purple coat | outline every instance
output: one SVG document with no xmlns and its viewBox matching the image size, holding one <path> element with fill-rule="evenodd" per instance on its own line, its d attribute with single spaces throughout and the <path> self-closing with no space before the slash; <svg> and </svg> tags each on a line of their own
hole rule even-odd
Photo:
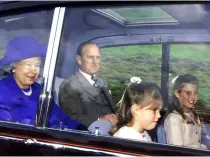
<svg viewBox="0 0 210 157">
<path fill-rule="evenodd" d="M 17 122 L 25 124 L 34 125 L 35 123 L 35 119 L 37 107 L 38 102 L 40 94 L 40 90 L 41 86 L 37 83 L 36 82 L 31 86 L 32 88 L 32 92 L 31 96 L 28 96 L 24 95 L 14 79 L 13 74 L 11 74 L 6 78 L 0 80 L 0 120 L 5 120 Z M 66 127 L 70 129 L 75 129 L 78 127 L 79 123 L 76 121 L 71 119 L 66 115 L 65 115 L 54 101 L 52 101 L 52 103 L 48 123 L 48 127 L 57 128 L 59 127 L 61 121 L 65 127 Z"/>
</svg>

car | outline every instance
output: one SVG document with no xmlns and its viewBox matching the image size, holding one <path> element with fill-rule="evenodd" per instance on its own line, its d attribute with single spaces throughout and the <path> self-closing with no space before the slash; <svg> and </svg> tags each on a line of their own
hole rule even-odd
<svg viewBox="0 0 210 157">
<path fill-rule="evenodd" d="M 0 121 L 0 138 L 1 142 L 0 155 L 65 155 L 128 156 L 152 156 L 156 155 L 161 156 L 167 156 L 174 155 L 179 156 L 186 155 L 210 155 L 210 151 L 178 146 L 170 145 L 164 142 L 163 118 L 167 110 L 168 104 L 170 100 L 172 86 L 171 82 L 173 78 L 182 73 L 192 73 L 199 77 L 201 84 L 201 100 L 197 110 L 202 120 L 202 141 L 210 150 L 210 128 L 209 124 L 210 114 L 208 101 L 209 103 L 209 72 L 210 56 L 208 51 L 210 47 L 210 35 L 209 31 L 210 25 L 209 19 L 210 15 L 210 6 L 208 2 L 172 2 L 168 3 L 164 2 L 108 2 L 84 1 L 52 2 L 46 2 L 6 1 L 0 3 L 0 30 L 1 34 L 0 39 L 0 58 L 3 57 L 7 44 L 11 40 L 16 37 L 26 35 L 32 35 L 48 46 L 46 59 L 42 68 L 40 77 L 37 82 L 41 84 L 42 88 L 38 104 L 37 117 L 37 123 L 33 126 L 16 122 L 4 121 Z M 89 41 L 97 43 L 101 50 L 101 55 L 102 63 L 99 75 L 106 79 L 109 84 L 113 98 L 117 104 L 121 97 L 131 77 L 139 77 L 143 80 L 154 82 L 158 84 L 163 92 L 163 96 L 164 106 L 161 112 L 162 117 L 155 129 L 149 132 L 154 142 L 149 143 L 132 140 L 116 138 L 111 136 L 101 135 L 84 130 L 74 130 L 62 128 L 49 128 L 47 125 L 47 118 L 49 114 L 52 97 L 59 106 L 58 96 L 59 88 L 62 81 L 77 71 L 78 67 L 76 63 L 76 54 L 79 44 L 85 41 Z M 1 69 L 1 78 L 5 78 L 5 71 Z M 46 112 L 42 112 L 43 106 L 48 107 Z"/>
</svg>

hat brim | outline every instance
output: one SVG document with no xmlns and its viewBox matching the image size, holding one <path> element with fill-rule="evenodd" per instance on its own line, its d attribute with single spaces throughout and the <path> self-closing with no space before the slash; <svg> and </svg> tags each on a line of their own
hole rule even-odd
<svg viewBox="0 0 210 157">
<path fill-rule="evenodd" d="M 28 58 L 37 57 L 41 57 L 45 58 L 46 57 L 47 47 L 46 45 L 40 45 L 40 46 L 36 48 L 36 50 L 31 51 L 31 54 L 30 52 L 26 53 L 25 54 L 21 56 L 22 55 L 17 55 L 7 56 L 3 57 L 0 61 L 0 65 L 8 65 L 12 63 L 20 61 Z M 9 53 L 6 50 L 5 54 Z M 15 55 L 15 52 L 14 53 Z"/>
</svg>

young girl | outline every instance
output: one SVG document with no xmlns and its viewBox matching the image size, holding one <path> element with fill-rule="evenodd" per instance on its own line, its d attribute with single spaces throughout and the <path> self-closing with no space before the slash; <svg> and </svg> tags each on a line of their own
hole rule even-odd
<svg viewBox="0 0 210 157">
<path fill-rule="evenodd" d="M 124 138 L 129 139 L 145 141 L 151 141 L 151 139 L 149 135 L 146 130 L 150 130 L 154 128 L 156 125 L 158 120 L 161 116 L 160 115 L 160 110 L 162 106 L 162 99 L 160 91 L 160 89 L 156 84 L 152 83 L 131 83 L 127 88 L 125 91 L 121 104 L 120 108 L 120 112 L 118 116 L 118 122 L 111 132 L 109 133 L 112 135 L 116 137 Z"/>
<path fill-rule="evenodd" d="M 194 109 L 196 103 L 198 99 L 198 93 L 199 83 L 196 77 L 192 75 L 188 74 L 184 74 L 186 75 L 181 75 L 176 78 L 174 85 L 171 105 L 169 106 L 164 123 L 164 125 L 166 133 L 166 139 L 168 144 L 172 144 L 176 145 L 192 147 L 197 148 L 206 148 L 205 145 L 201 145 L 201 129 L 200 120 Z"/>
</svg>

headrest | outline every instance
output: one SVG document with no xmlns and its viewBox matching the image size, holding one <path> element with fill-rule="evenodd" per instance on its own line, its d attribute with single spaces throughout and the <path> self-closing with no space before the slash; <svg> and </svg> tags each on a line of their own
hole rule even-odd
<svg viewBox="0 0 210 157">
<path fill-rule="evenodd" d="M 103 119 L 95 121 L 88 127 L 88 129 L 91 133 L 95 133 L 95 132 L 98 126 L 98 131 L 100 135 L 109 135 L 109 133 L 107 132 L 111 131 L 111 130 L 113 127 L 110 121 L 108 120 Z"/>
</svg>

